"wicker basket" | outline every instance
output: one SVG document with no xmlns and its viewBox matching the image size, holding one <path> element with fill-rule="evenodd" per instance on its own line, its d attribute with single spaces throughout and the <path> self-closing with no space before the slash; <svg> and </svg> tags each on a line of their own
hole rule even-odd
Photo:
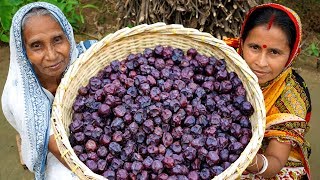
<svg viewBox="0 0 320 180">
<path fill-rule="evenodd" d="M 51 120 L 53 125 L 55 137 L 61 154 L 73 172 L 81 179 L 104 179 L 103 177 L 94 173 L 83 163 L 77 157 L 72 148 L 68 139 L 69 133 L 69 125 L 72 119 L 72 105 L 77 95 L 77 89 L 81 86 L 86 86 L 90 78 L 96 75 L 99 70 L 108 65 L 112 61 L 116 59 L 121 60 L 126 58 L 129 53 L 135 53 L 142 52 L 146 48 L 152 48 L 159 44 L 164 46 L 169 45 L 175 48 L 180 48 L 185 51 L 192 47 L 196 48 L 199 53 L 209 56 L 213 56 L 226 59 L 227 65 L 227 70 L 236 72 L 242 81 L 247 92 L 247 97 L 255 109 L 254 113 L 250 118 L 252 126 L 253 135 L 249 143 L 238 159 L 228 168 L 214 179 L 235 179 L 239 177 L 249 164 L 260 147 L 263 138 L 265 127 L 265 110 L 263 96 L 257 81 L 257 77 L 254 75 L 245 62 L 237 53 L 234 49 L 228 46 L 222 41 L 215 38 L 207 33 L 200 32 L 196 29 L 186 28 L 180 25 L 167 25 L 163 23 L 157 23 L 152 25 L 140 25 L 133 28 L 125 28 L 107 36 L 94 45 L 77 60 L 69 69 L 62 80 L 58 88 L 53 105 L 52 116 Z"/>
</svg>

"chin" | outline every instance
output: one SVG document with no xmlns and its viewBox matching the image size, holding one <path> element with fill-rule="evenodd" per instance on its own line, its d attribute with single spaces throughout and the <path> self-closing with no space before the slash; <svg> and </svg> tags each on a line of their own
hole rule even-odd
<svg viewBox="0 0 320 180">
<path fill-rule="evenodd" d="M 273 79 L 269 80 L 264 79 L 262 80 L 258 80 L 258 82 L 260 86 L 264 86 L 270 83 Z"/>
<path fill-rule="evenodd" d="M 61 75 L 64 73 L 64 69 L 63 71 L 61 70 L 62 71 L 50 72 L 49 71 L 48 76 L 55 77 L 63 76 Z"/>
</svg>

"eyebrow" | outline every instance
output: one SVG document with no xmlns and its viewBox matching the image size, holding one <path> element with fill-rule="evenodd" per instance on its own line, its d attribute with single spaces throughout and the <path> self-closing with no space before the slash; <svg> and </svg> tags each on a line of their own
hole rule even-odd
<svg viewBox="0 0 320 180">
<path fill-rule="evenodd" d="M 283 54 L 283 51 L 281 49 L 275 48 L 268 48 L 271 50 L 279 52 L 281 54 Z"/>
<path fill-rule="evenodd" d="M 278 48 L 268 48 L 267 46 L 267 49 L 271 50 L 276 51 L 282 54 L 283 52 L 284 51 Z M 261 46 L 255 43 L 248 43 L 249 46 L 256 46 L 261 47 Z"/>
<path fill-rule="evenodd" d="M 259 46 L 260 47 L 258 44 L 254 43 L 248 43 L 248 46 Z"/>
<path fill-rule="evenodd" d="M 26 43 L 30 45 L 34 44 L 35 43 L 41 42 L 41 40 L 37 37 L 32 39 L 27 42 Z M 54 37 L 63 36 L 61 37 L 65 36 L 66 37 L 64 33 L 62 32 L 55 32 L 53 37 Z"/>
</svg>

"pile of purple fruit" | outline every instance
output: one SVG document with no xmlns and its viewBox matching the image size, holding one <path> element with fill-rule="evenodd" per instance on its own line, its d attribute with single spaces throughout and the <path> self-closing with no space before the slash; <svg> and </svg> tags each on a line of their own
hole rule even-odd
<svg viewBox="0 0 320 180">
<path fill-rule="evenodd" d="M 196 49 L 192 48 L 185 53 L 181 49 L 158 45 L 153 49 L 146 48 L 143 53 L 131 54 L 122 61 L 115 60 L 90 79 L 87 86 L 79 88 L 77 97 L 73 105 L 74 114 L 70 129 L 70 142 L 74 151 L 81 161 L 94 172 L 110 179 L 210 179 L 220 174 L 236 161 L 252 137 L 250 118 L 254 111 L 251 104 L 246 98 L 246 91 L 240 79 L 235 72 L 227 72 L 225 60 L 199 54 Z"/>
</svg>

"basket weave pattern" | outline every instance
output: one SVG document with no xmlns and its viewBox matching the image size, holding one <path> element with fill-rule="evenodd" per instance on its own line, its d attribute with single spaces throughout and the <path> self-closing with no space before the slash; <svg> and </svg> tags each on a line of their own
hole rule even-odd
<svg viewBox="0 0 320 180">
<path fill-rule="evenodd" d="M 250 118 L 253 135 L 249 143 L 238 159 L 226 170 L 214 179 L 235 179 L 239 177 L 249 164 L 260 147 L 263 137 L 265 129 L 265 118 L 266 114 L 264 104 L 263 96 L 256 77 L 245 62 L 234 49 L 228 46 L 222 41 L 215 38 L 210 34 L 201 32 L 195 29 L 187 28 L 180 25 L 166 25 L 163 23 L 158 23 L 151 25 L 140 25 L 133 28 L 125 28 L 107 36 L 93 46 L 83 54 L 79 58 L 68 70 L 61 82 L 57 90 L 53 106 L 51 119 L 57 144 L 62 156 L 74 173 L 81 179 L 104 179 L 103 177 L 94 173 L 82 162 L 77 157 L 72 148 L 68 139 L 69 135 L 69 126 L 72 120 L 72 106 L 78 93 L 77 91 L 80 86 L 86 86 L 92 76 L 94 76 L 103 68 L 108 65 L 114 60 L 123 60 L 131 53 L 142 53 L 145 48 L 153 48 L 157 45 L 170 46 L 181 49 L 185 52 L 191 48 L 196 48 L 199 53 L 208 56 L 214 56 L 218 58 L 224 58 L 227 63 L 227 68 L 228 72 L 235 71 L 242 81 L 247 92 L 247 98 L 252 104 L 255 110 L 254 114 Z"/>
</svg>

